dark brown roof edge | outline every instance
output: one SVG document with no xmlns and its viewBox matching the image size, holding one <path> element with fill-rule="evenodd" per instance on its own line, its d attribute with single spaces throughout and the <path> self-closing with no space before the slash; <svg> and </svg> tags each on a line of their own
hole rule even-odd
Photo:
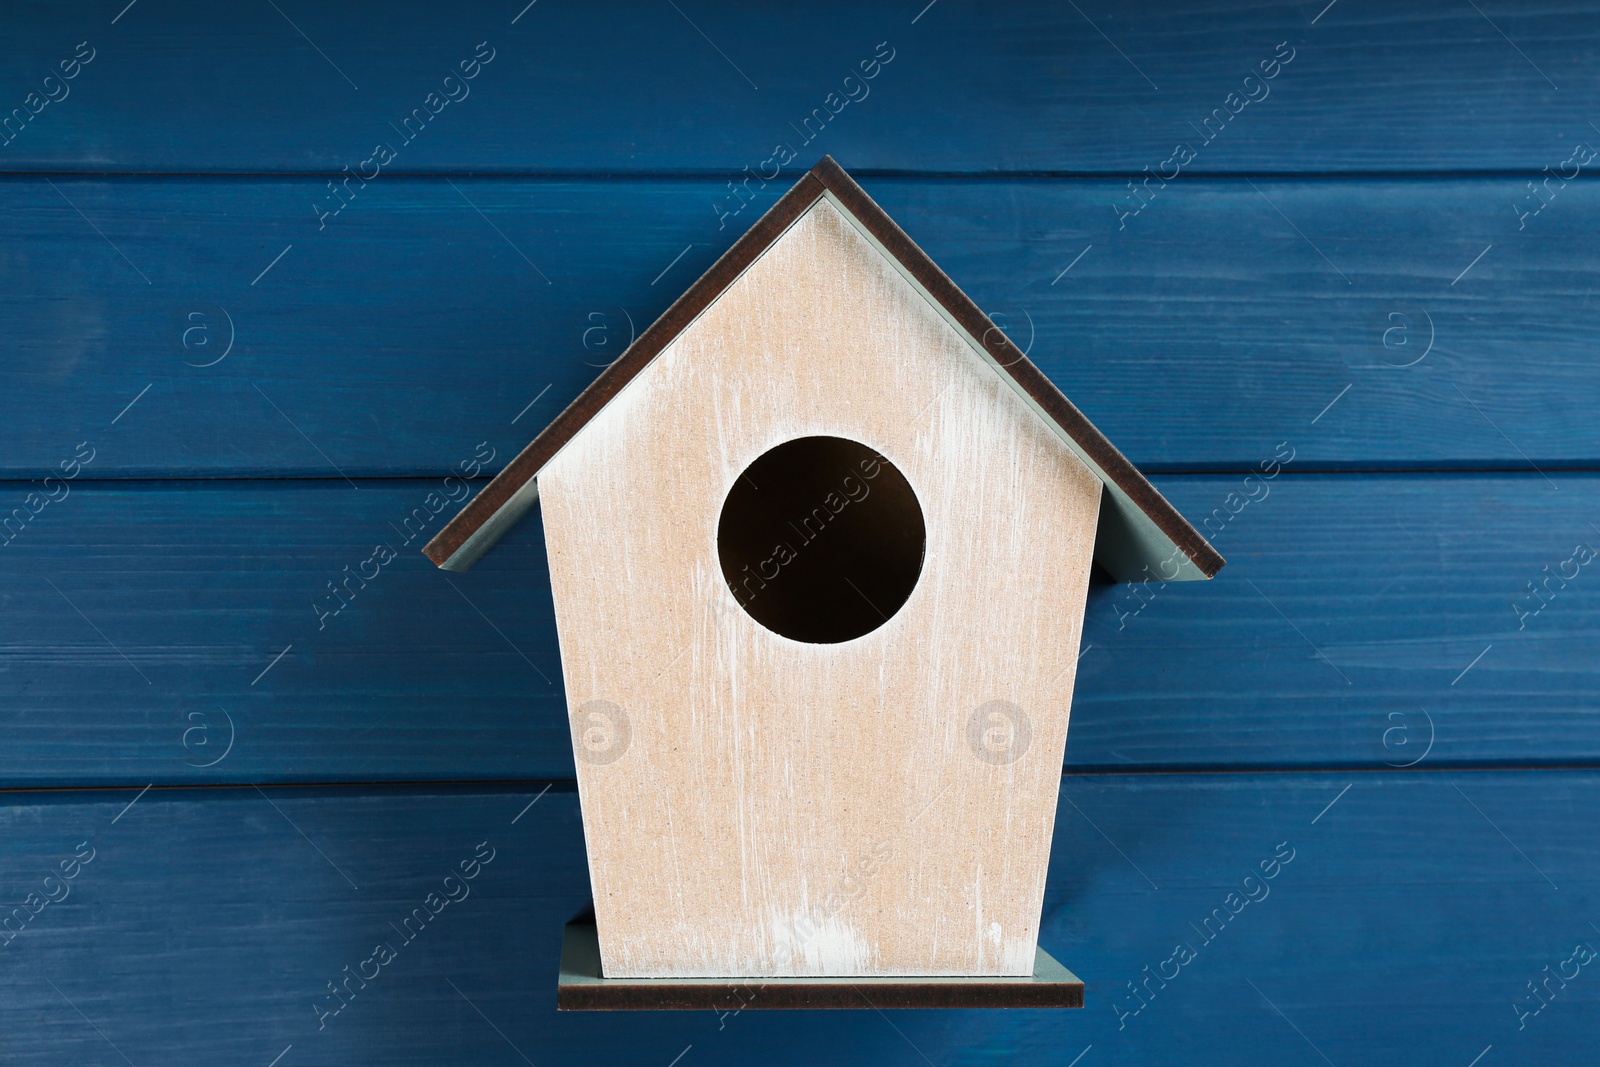
<svg viewBox="0 0 1600 1067">
<path fill-rule="evenodd" d="M 1209 578 L 1215 575 L 1226 561 L 1201 535 L 951 279 L 909 237 L 830 156 L 825 156 L 809 174 L 822 183 L 902 266 L 987 353 L 1041 410 L 1082 448 L 1127 497 L 1154 522 L 1157 528 Z"/>
<path fill-rule="evenodd" d="M 510 501 L 569 440 L 613 398 L 822 195 L 823 189 L 811 172 L 799 180 L 682 295 L 609 366 L 424 547 L 423 553 L 441 568 L 497 512 Z"/>
<path fill-rule="evenodd" d="M 611 365 L 562 412 L 425 546 L 424 554 L 438 566 L 464 570 L 498 537 L 498 531 L 532 505 L 531 484 L 541 468 L 825 192 L 830 193 L 972 339 L 978 342 L 996 365 L 1052 421 L 1207 579 L 1224 565 L 1223 558 L 962 291 L 944 273 L 831 157 L 824 156 Z M 1109 501 L 1102 504 L 1101 528 L 1132 536 L 1127 520 Z M 460 551 L 481 532 L 477 551 Z M 516 498 L 519 506 L 492 522 Z M 1148 577 L 1159 577 L 1145 566 Z"/>
</svg>

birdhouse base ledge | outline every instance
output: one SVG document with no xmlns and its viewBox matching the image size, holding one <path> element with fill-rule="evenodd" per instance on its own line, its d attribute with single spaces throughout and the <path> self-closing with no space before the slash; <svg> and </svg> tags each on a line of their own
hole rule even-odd
<svg viewBox="0 0 1600 1067">
<path fill-rule="evenodd" d="M 595 924 L 579 920 L 566 926 L 558 982 L 557 1010 L 711 1010 L 730 1013 L 756 1009 L 1081 1008 L 1084 1002 L 1084 983 L 1042 949 L 1037 949 L 1033 975 L 1025 977 L 797 977 L 736 979 L 722 978 L 604 978 Z"/>
</svg>

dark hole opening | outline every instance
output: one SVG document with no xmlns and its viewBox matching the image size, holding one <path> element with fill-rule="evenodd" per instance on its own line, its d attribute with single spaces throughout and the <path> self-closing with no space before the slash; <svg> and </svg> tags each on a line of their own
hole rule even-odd
<svg viewBox="0 0 1600 1067">
<path fill-rule="evenodd" d="M 906 478 L 887 459 L 864 445 L 838 437 L 813 436 L 786 442 L 761 455 L 737 479 L 724 503 L 718 527 L 718 552 L 724 577 L 742 608 L 761 624 L 783 636 L 810 643 L 836 643 L 863 636 L 887 622 L 908 599 L 917 582 L 923 561 L 926 529 L 919 502 Z"/>
</svg>

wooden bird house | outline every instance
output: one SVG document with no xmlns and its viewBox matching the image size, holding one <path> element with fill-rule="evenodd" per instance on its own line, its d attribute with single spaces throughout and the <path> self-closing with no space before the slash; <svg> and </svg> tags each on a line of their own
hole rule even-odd
<svg viewBox="0 0 1600 1067">
<path fill-rule="evenodd" d="M 1193 580 L 1215 575 L 1223 559 L 842 170 L 825 157 L 487 486 L 425 550 L 444 569 L 466 569 L 540 498 L 605 979 L 1014 979 L 1032 976 L 1091 563 L 1124 580 Z"/>
</svg>

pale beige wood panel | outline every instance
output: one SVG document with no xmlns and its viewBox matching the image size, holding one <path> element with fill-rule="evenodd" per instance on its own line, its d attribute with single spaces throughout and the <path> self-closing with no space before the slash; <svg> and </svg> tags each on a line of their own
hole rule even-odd
<svg viewBox="0 0 1600 1067">
<path fill-rule="evenodd" d="M 1099 498 L 1100 483 L 832 204 L 821 200 L 543 469 L 539 479 L 567 694 L 575 718 L 579 784 L 604 967 L 618 977 L 1028 974 L 1035 947 Z M 924 572 L 906 605 L 876 632 L 840 645 L 807 645 L 771 633 L 744 613 L 724 583 L 716 552 L 717 517 L 728 488 L 750 462 L 781 441 L 819 434 L 852 438 L 880 451 L 909 479 L 928 526 Z M 1005 750 L 1007 726 L 1025 715 L 1027 743 Z M 970 744 L 971 721 L 980 708 L 990 747 Z"/>
</svg>

